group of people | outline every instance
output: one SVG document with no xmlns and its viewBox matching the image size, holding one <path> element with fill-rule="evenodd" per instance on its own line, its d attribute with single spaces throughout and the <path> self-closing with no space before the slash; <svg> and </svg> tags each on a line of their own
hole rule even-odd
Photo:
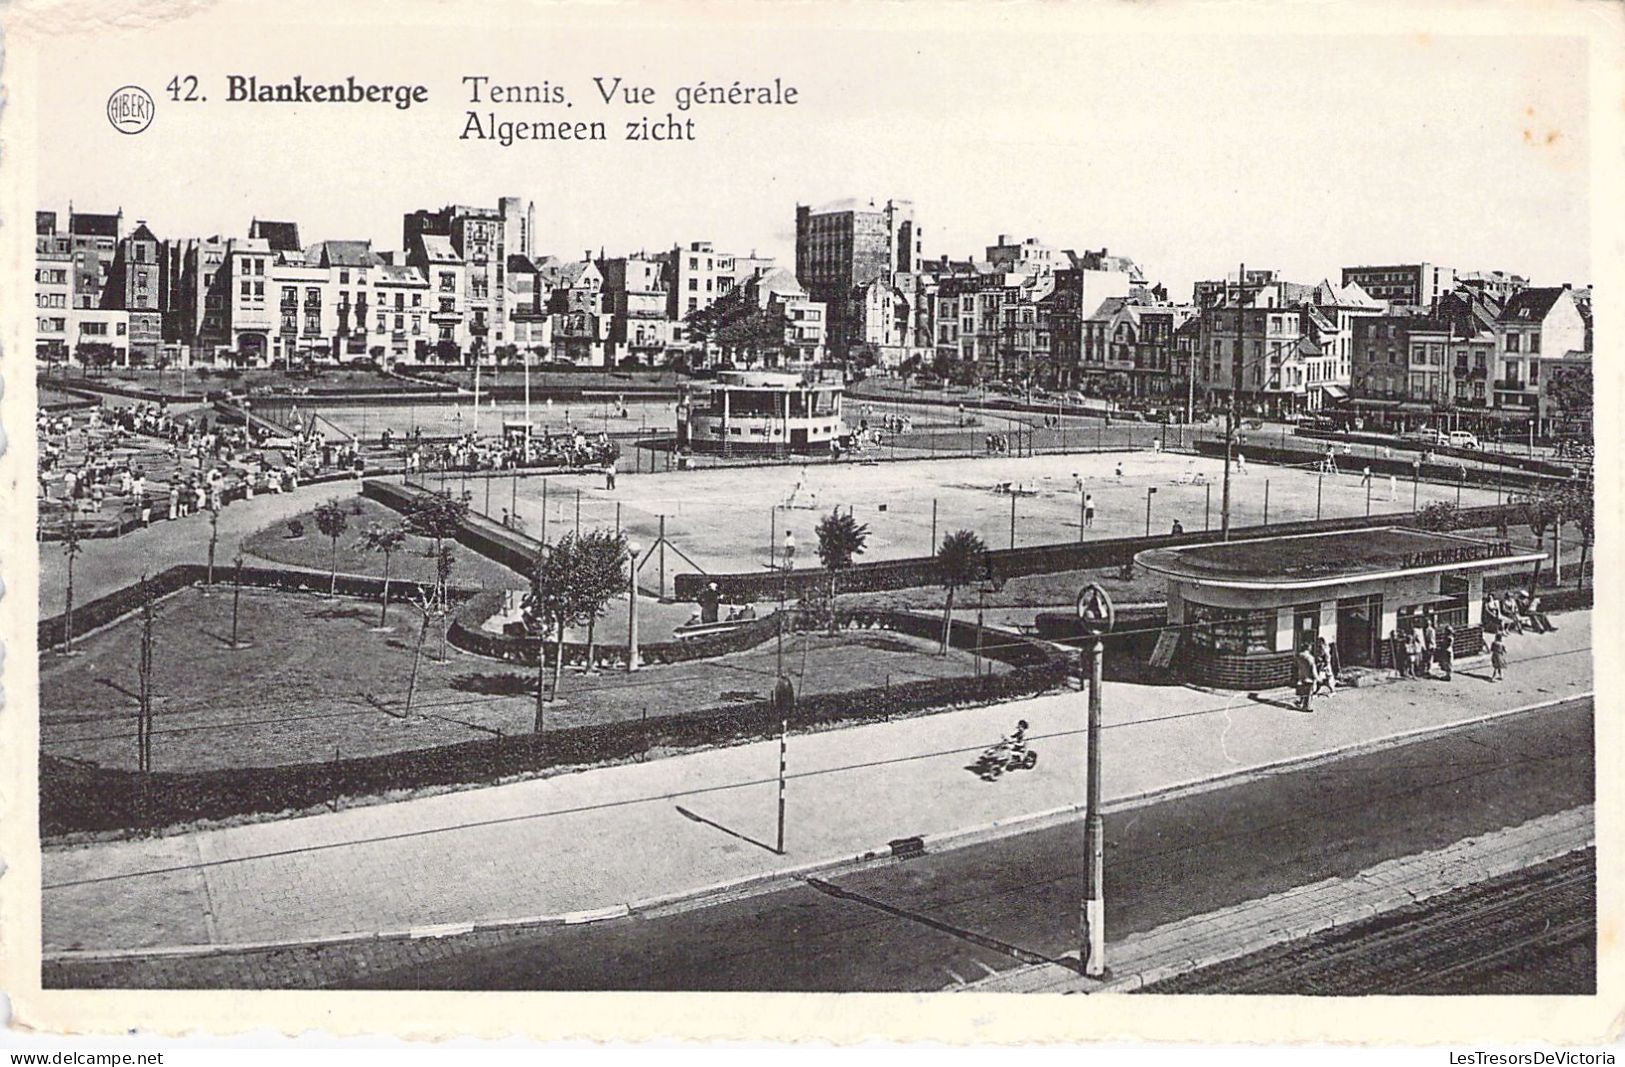
<svg viewBox="0 0 1625 1067">
<path fill-rule="evenodd" d="M 1335 695 L 1341 668 L 1336 647 L 1323 637 L 1318 635 L 1311 638 L 1306 636 L 1300 643 L 1295 659 L 1295 681 L 1300 711 L 1311 711 L 1312 699 L 1323 690 L 1329 695 Z"/>
<path fill-rule="evenodd" d="M 438 446 L 425 446 L 417 442 L 408 450 L 406 463 L 408 471 L 417 472 L 432 469 L 482 471 L 502 471 L 535 466 L 552 466 L 572 468 L 611 466 L 619 456 L 619 447 L 604 431 L 591 438 L 579 428 L 570 433 L 556 435 L 544 428 L 541 438 L 516 436 L 500 440 L 476 437 L 470 432 Z"/>
<path fill-rule="evenodd" d="M 1541 607 L 1541 598 L 1525 590 L 1506 591 L 1501 597 L 1486 596 L 1483 612 L 1485 631 L 1500 634 L 1508 631 L 1520 633 L 1530 630 L 1537 633 L 1549 633 L 1556 629 Z"/>
<path fill-rule="evenodd" d="M 1432 612 L 1424 612 L 1419 620 L 1413 620 L 1409 626 L 1398 629 L 1391 635 L 1396 669 L 1401 678 L 1432 678 L 1434 665 L 1438 666 L 1442 680 L 1451 681 L 1453 677 L 1456 631 L 1452 625 L 1438 626 Z"/>
<path fill-rule="evenodd" d="M 985 454 L 990 456 L 1007 454 L 1010 448 L 1009 435 L 1001 433 L 992 433 L 985 436 Z"/>
</svg>

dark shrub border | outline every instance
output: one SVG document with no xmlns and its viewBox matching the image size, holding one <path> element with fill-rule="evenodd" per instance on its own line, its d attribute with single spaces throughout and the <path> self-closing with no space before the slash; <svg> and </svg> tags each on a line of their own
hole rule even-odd
<svg viewBox="0 0 1625 1067">
<path fill-rule="evenodd" d="M 540 741 L 531 735 L 499 737 L 446 746 L 321 763 L 194 772 L 155 772 L 144 780 L 135 772 L 91 767 L 54 757 L 41 756 L 41 836 L 124 830 L 149 830 L 200 820 L 304 810 L 348 798 L 379 795 L 393 790 L 494 782 L 510 776 L 544 769 L 639 759 L 654 749 L 695 749 L 774 737 L 780 723 L 770 700 L 762 700 L 695 712 L 548 731 Z M 1067 662 L 1038 641 L 1006 634 L 987 635 L 982 654 L 1012 664 L 1016 669 L 975 679 L 932 679 L 884 687 L 798 698 L 792 728 L 804 730 L 837 724 L 856 725 L 963 704 L 1009 700 L 1044 692 L 1066 681 Z M 843 620 L 850 626 L 889 624 L 889 628 L 919 636 L 937 636 L 941 622 L 928 616 L 876 612 L 855 614 Z M 950 640 L 957 648 L 974 646 L 976 627 L 956 620 Z"/>
</svg>

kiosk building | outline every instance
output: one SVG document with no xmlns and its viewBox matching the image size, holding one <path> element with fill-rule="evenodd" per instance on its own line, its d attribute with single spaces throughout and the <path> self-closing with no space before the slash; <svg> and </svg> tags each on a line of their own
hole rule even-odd
<svg viewBox="0 0 1625 1067">
<path fill-rule="evenodd" d="M 1291 684 L 1294 652 L 1305 641 L 1324 636 L 1335 648 L 1342 666 L 1393 666 L 1393 640 L 1430 615 L 1438 629 L 1453 626 L 1458 657 L 1481 651 L 1485 573 L 1539 560 L 1542 555 L 1516 549 L 1508 543 L 1394 527 L 1386 527 L 1153 549 L 1136 554 L 1136 563 L 1167 578 L 1168 621 L 1175 648 L 1161 650 L 1189 680 L 1222 688 L 1256 690 Z"/>
</svg>

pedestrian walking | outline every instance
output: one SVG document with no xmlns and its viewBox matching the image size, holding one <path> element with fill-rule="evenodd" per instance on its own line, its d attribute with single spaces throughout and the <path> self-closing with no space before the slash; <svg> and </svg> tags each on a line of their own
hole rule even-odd
<svg viewBox="0 0 1625 1067">
<path fill-rule="evenodd" d="M 1365 487 L 1370 487 L 1372 476 L 1369 465 L 1362 467 L 1362 475 L 1360 484 Z"/>
<path fill-rule="evenodd" d="M 1418 629 L 1413 625 L 1407 636 L 1407 650 L 1411 664 L 1413 677 L 1425 677 L 1428 672 L 1426 667 L 1425 652 L 1421 635 Z"/>
<path fill-rule="evenodd" d="M 793 531 L 786 530 L 782 553 L 783 563 L 783 569 L 788 570 L 793 569 L 796 550 L 796 544 Z"/>
<path fill-rule="evenodd" d="M 1492 670 L 1492 681 L 1502 681 L 1506 662 L 1506 647 L 1503 633 L 1495 633 L 1490 648 L 1490 654 Z"/>
<path fill-rule="evenodd" d="M 1396 628 L 1390 635 L 1389 640 L 1390 648 L 1395 668 L 1401 678 L 1411 678 L 1413 671 L 1413 659 L 1409 649 L 1408 638 Z"/>
<path fill-rule="evenodd" d="M 1396 500 L 1397 492 L 1397 479 L 1395 475 L 1390 474 L 1388 477 L 1388 502 L 1392 503 Z"/>
<path fill-rule="evenodd" d="M 1117 481 L 1122 481 L 1123 477 L 1123 465 L 1121 461 L 1117 461 L 1115 468 L 1115 476 Z"/>
<path fill-rule="evenodd" d="M 1336 695 L 1336 679 L 1328 643 L 1323 636 L 1318 636 L 1314 639 L 1312 653 L 1316 670 L 1314 691 L 1317 696 L 1323 687 L 1330 695 Z"/>
<path fill-rule="evenodd" d="M 1244 454 L 1238 450 L 1236 453 L 1237 469 L 1237 474 L 1244 476 L 1246 473 L 1246 462 Z"/>
<path fill-rule="evenodd" d="M 1095 515 L 1095 506 L 1094 499 L 1091 493 L 1086 492 L 1084 496 L 1084 522 L 1085 528 L 1092 528 Z"/>
<path fill-rule="evenodd" d="M 1306 712 L 1312 711 L 1311 702 L 1316 686 L 1316 667 L 1309 643 L 1306 639 L 1301 645 L 1295 657 L 1295 676 L 1299 710 Z"/>
<path fill-rule="evenodd" d="M 1452 680 L 1454 651 L 1453 645 L 1455 636 L 1453 627 L 1445 626 L 1439 634 L 1439 643 L 1435 654 L 1437 663 L 1440 668 L 1443 678 L 1447 682 Z"/>
<path fill-rule="evenodd" d="M 1423 654 L 1421 674 L 1425 677 L 1432 677 L 1432 665 L 1434 661 L 1437 645 L 1437 632 L 1431 614 L 1425 614 L 1422 623 L 1422 640 Z"/>
</svg>

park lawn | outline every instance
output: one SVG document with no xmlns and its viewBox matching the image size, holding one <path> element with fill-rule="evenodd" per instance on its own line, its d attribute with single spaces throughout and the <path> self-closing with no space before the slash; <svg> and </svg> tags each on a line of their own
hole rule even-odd
<svg viewBox="0 0 1625 1067">
<path fill-rule="evenodd" d="M 412 715 L 404 707 L 420 616 L 406 604 L 391 607 L 389 632 L 377 632 L 378 606 L 367 601 L 256 589 L 241 592 L 238 636 L 247 648 L 231 649 L 233 594 L 224 584 L 209 594 L 194 587 L 160 601 L 153 632 L 154 769 L 180 771 L 293 764 L 372 755 L 532 732 L 536 671 L 445 649 L 433 632 L 424 645 Z M 44 754 L 122 769 L 134 768 L 140 622 L 131 618 L 80 640 L 75 656 L 47 655 L 41 662 L 41 744 Z M 714 660 L 647 668 L 635 674 L 565 672 L 560 700 L 546 709 L 546 730 L 699 711 L 769 696 L 780 663 L 775 641 Z M 856 630 L 836 635 L 786 635 L 783 665 L 804 696 L 972 673 L 974 658 L 961 650 L 939 657 L 933 643 L 882 631 Z M 1000 674 L 1009 668 L 984 662 Z"/>
<path fill-rule="evenodd" d="M 318 529 L 313 508 L 288 520 L 263 528 L 243 541 L 246 553 L 266 561 L 323 572 L 329 572 L 331 543 Z M 382 577 L 384 562 L 382 554 L 366 550 L 358 545 L 362 534 L 371 524 L 390 526 L 401 524 L 403 515 L 363 496 L 341 501 L 348 514 L 349 526 L 337 541 L 337 565 L 339 573 Z M 451 576 L 452 585 L 482 588 L 517 588 L 529 586 L 528 579 L 462 545 L 452 543 L 455 563 Z M 431 540 L 410 534 L 403 549 L 392 554 L 390 565 L 391 579 L 430 581 L 434 576 Z M 305 531 L 301 538 L 290 537 L 289 521 L 300 521 Z"/>
</svg>

